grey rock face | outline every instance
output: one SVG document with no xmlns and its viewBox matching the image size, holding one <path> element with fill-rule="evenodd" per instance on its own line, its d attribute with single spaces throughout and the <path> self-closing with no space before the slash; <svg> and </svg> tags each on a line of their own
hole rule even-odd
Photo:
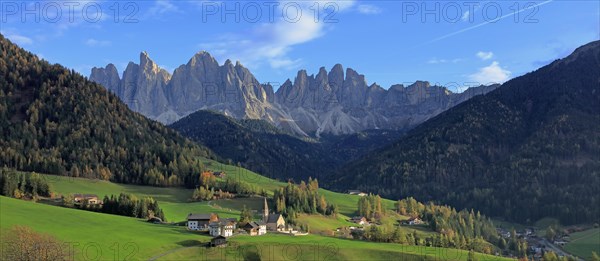
<svg viewBox="0 0 600 261">
<path fill-rule="evenodd" d="M 123 74 L 121 79 L 114 65 L 110 64 L 104 68 L 93 68 L 89 79 L 105 86 L 109 90 L 113 92 L 134 111 L 139 112 L 150 118 L 157 118 L 168 106 L 168 102 L 166 94 L 166 86 L 172 76 L 165 70 L 160 68 L 151 60 L 146 52 L 140 53 L 140 64 L 130 62 Z"/>
<path fill-rule="evenodd" d="M 293 83 L 287 80 L 275 94 L 277 102 L 288 112 L 303 131 L 312 135 L 318 136 L 322 133 L 339 134 L 346 134 L 368 129 L 406 129 L 411 128 L 444 111 L 476 95 L 485 94 L 498 86 L 483 86 L 470 89 L 462 93 L 452 93 L 446 87 L 432 86 L 426 81 L 418 81 L 407 87 L 400 85 L 394 85 L 387 90 L 376 84 L 368 86 L 363 75 L 358 74 L 355 70 L 348 68 L 344 74 L 342 65 L 336 64 L 328 74 L 323 67 L 316 76 L 307 74 L 304 70 L 299 71 Z"/>
<path fill-rule="evenodd" d="M 304 69 L 298 72 L 293 82 L 288 79 L 275 93 L 271 84 L 261 84 L 250 71 L 238 62 L 234 65 L 229 59 L 221 66 L 208 52 L 199 52 L 190 59 L 188 63 L 177 68 L 172 75 L 157 66 L 144 51 L 140 56 L 140 64 L 130 63 L 120 79 L 115 66 L 110 64 L 103 68 L 93 68 L 90 79 L 105 86 L 109 90 L 117 95 L 133 109 L 153 119 L 169 124 L 189 114 L 201 109 L 215 110 L 236 118 L 263 119 L 283 129 L 299 135 L 318 136 L 323 133 L 334 134 L 347 134 L 369 129 L 404 129 L 411 128 L 436 115 L 476 95 L 484 94 L 498 87 L 497 85 L 475 87 L 461 93 L 453 93 L 444 87 L 431 85 L 424 81 L 418 81 L 406 87 L 402 85 L 393 85 L 387 90 L 376 84 L 368 85 L 364 76 L 349 67 L 344 74 L 343 65 L 337 64 L 328 72 L 323 66 L 316 75 L 309 75 Z"/>
<path fill-rule="evenodd" d="M 104 68 L 93 68 L 90 76 L 90 80 L 98 83 L 104 86 L 110 91 L 114 93 L 118 96 L 121 97 L 122 94 L 120 90 L 120 78 L 117 70 L 115 66 L 111 63 Z"/>
</svg>

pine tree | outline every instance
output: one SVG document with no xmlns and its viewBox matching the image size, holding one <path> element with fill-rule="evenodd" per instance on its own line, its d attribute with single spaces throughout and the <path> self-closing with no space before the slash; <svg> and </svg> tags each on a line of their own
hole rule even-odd
<svg viewBox="0 0 600 261">
<path fill-rule="evenodd" d="M 252 221 L 252 215 L 249 209 L 244 205 L 242 210 L 240 214 L 240 219 L 239 221 L 241 227 L 247 223 Z"/>
<path fill-rule="evenodd" d="M 470 261 L 475 261 L 479 259 L 476 256 L 474 251 L 472 250 L 470 250 L 468 254 L 468 256 L 467 260 Z"/>
</svg>

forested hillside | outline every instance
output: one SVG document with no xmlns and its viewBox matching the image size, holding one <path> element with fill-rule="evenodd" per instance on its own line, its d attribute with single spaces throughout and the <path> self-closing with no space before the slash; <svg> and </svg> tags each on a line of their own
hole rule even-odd
<svg viewBox="0 0 600 261">
<path fill-rule="evenodd" d="M 0 35 L 0 136 L 0 165 L 19 170 L 94 178 L 119 182 L 145 184 L 161 186 L 184 184 L 190 186 L 194 185 L 200 172 L 198 161 L 199 156 L 210 157 L 211 153 L 208 149 L 195 144 L 179 135 L 174 131 L 131 111 L 115 96 L 106 91 L 102 86 L 89 81 L 84 77 L 57 64 L 53 65 L 20 48 Z"/>
<path fill-rule="evenodd" d="M 565 59 L 558 60 L 536 71 L 509 81 L 496 90 L 486 95 L 476 97 L 447 111 L 417 127 L 396 143 L 346 166 L 327 182 L 329 186 L 339 189 L 356 188 L 394 198 L 413 196 L 421 201 L 435 200 L 461 208 L 475 208 L 491 216 L 501 216 L 524 223 L 548 216 L 555 217 L 567 224 L 598 221 L 600 199 L 600 42 L 596 41 L 581 47 Z"/>
<path fill-rule="evenodd" d="M 248 119 L 237 120 L 216 112 L 206 111 L 201 110 L 187 116 L 169 126 L 189 138 L 205 145 L 219 155 L 235 164 L 240 163 L 240 165 L 269 177 L 284 180 L 290 179 L 301 180 L 328 175 L 346 162 L 356 158 L 374 149 L 394 141 L 401 136 L 401 132 L 391 130 L 387 131 L 379 130 L 364 131 L 353 134 L 336 136 L 331 135 L 318 140 L 297 137 L 282 131 L 265 121 Z"/>
<path fill-rule="evenodd" d="M 325 154 L 320 144 L 303 140 L 281 132 L 267 122 L 254 120 L 246 120 L 238 121 L 216 112 L 206 111 L 198 111 L 182 119 L 169 126 L 185 136 L 207 146 L 220 155 L 235 164 L 239 163 L 243 166 L 266 176 L 285 180 L 289 178 L 301 179 L 313 175 L 317 171 L 331 170 L 333 158 Z"/>
</svg>

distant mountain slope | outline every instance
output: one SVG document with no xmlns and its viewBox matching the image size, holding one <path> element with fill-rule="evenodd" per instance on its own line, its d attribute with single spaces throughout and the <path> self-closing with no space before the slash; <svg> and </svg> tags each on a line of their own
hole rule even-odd
<svg viewBox="0 0 600 261">
<path fill-rule="evenodd" d="M 105 179 L 119 182 L 158 185 L 194 185 L 199 169 L 196 159 L 199 156 L 207 157 L 212 155 L 208 149 L 195 144 L 157 122 L 149 120 L 140 114 L 131 111 L 115 96 L 98 84 L 89 81 L 82 76 L 59 65 L 52 65 L 15 45 L 0 35 L 0 137 L 0 165 L 22 170 Z"/>
<path fill-rule="evenodd" d="M 221 156 L 254 171 L 258 172 L 266 176 L 282 180 L 295 179 L 319 178 L 330 173 L 345 162 L 356 158 L 374 149 L 390 143 L 400 136 L 399 132 L 377 130 L 341 136 L 331 136 L 318 141 L 297 137 L 283 132 L 267 122 L 260 120 L 236 120 L 213 111 L 199 111 L 185 117 L 169 126 L 185 136 L 207 146 Z"/>
<path fill-rule="evenodd" d="M 164 123 L 171 123 L 198 110 L 213 110 L 238 119 L 258 119 L 266 121 L 279 128 L 295 135 L 317 137 L 330 134 L 337 135 L 350 134 L 371 129 L 384 129 L 407 130 L 440 113 L 476 95 L 483 94 L 495 89 L 498 85 L 482 86 L 471 88 L 461 93 L 454 93 L 442 86 L 431 86 L 428 82 L 418 81 L 408 86 L 394 85 L 387 90 L 376 84 L 368 85 L 364 76 L 350 68 L 345 69 L 338 63 L 328 72 L 323 66 L 316 75 L 310 75 L 304 70 L 300 70 L 294 80 L 287 80 L 274 92 L 272 84 L 261 84 L 250 71 L 238 62 L 234 65 L 229 59 L 222 66 L 208 53 L 203 51 L 196 54 L 185 64 L 177 68 L 172 75 L 157 66 L 145 52 L 141 53 L 139 65 L 130 61 L 121 78 L 113 63 L 103 68 L 93 68 L 89 79 L 101 84 L 121 98 L 131 109 Z"/>
<path fill-rule="evenodd" d="M 600 42 L 596 41 L 579 48 L 571 55 L 533 72 L 509 81 L 496 90 L 484 96 L 478 96 L 447 111 L 417 127 L 395 144 L 374 152 L 365 157 L 346 166 L 328 181 L 329 185 L 338 189 L 357 188 L 395 198 L 414 196 L 420 200 L 438 200 L 460 208 L 476 208 L 489 215 L 503 216 L 521 222 L 533 221 L 546 216 L 555 216 L 565 223 L 597 222 L 600 215 L 600 108 Z"/>
<path fill-rule="evenodd" d="M 233 164 L 240 163 L 245 167 L 269 177 L 285 180 L 289 178 L 305 178 L 311 175 L 315 178 L 315 171 L 326 171 L 322 168 L 330 167 L 328 160 L 332 160 L 322 149 L 320 144 L 305 141 L 293 136 L 272 130 L 268 123 L 255 121 L 239 121 L 216 112 L 208 111 L 199 111 L 185 117 L 169 126 L 186 137 L 204 144 L 223 157 L 231 160 Z"/>
</svg>

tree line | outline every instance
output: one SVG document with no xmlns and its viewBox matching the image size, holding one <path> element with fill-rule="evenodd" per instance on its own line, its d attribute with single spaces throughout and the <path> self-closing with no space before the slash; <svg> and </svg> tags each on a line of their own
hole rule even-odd
<svg viewBox="0 0 600 261">
<path fill-rule="evenodd" d="M 508 242 L 498 235 L 497 231 L 491 220 L 477 212 L 465 209 L 460 211 L 445 205 L 435 205 L 432 201 L 426 204 L 419 202 L 411 197 L 399 200 L 395 204 L 395 212 L 400 215 L 421 219 L 425 224 L 423 225 L 438 233 L 428 236 L 420 234 L 416 231 L 410 232 L 402 228 L 399 219 L 394 223 L 390 223 L 390 215 L 382 209 L 381 196 L 370 194 L 359 199 L 358 204 L 358 214 L 372 220 L 372 225 L 362 230 L 354 230 L 353 236 L 364 240 L 380 242 L 386 242 L 413 245 L 466 249 L 489 254 L 495 251 L 505 251 L 513 253 L 521 258 L 527 255 L 527 245 L 524 240 L 518 239 L 513 229 L 513 235 Z"/>
<path fill-rule="evenodd" d="M 338 209 L 336 205 L 328 203 L 324 196 L 319 194 L 319 189 L 318 180 L 309 177 L 308 183 L 301 181 L 300 185 L 293 184 L 290 182 L 284 187 L 275 190 L 272 200 L 275 202 L 275 207 L 276 211 L 283 214 L 287 218 L 288 222 L 294 224 L 298 213 L 302 213 L 315 214 L 319 213 L 323 215 L 337 215 Z"/>
<path fill-rule="evenodd" d="M 73 207 L 85 210 L 93 211 L 110 214 L 140 218 L 150 218 L 155 217 L 160 218 L 163 222 L 166 221 L 163 210 L 159 206 L 158 202 L 151 197 L 138 198 L 134 195 L 126 193 L 121 193 L 117 196 L 113 195 L 103 197 L 102 204 L 90 204 L 85 201 L 78 204 L 74 203 L 74 198 L 70 195 L 63 198 L 63 205 L 67 207 Z"/>
<path fill-rule="evenodd" d="M 39 196 L 50 197 L 52 193 L 49 183 L 40 175 L 36 173 L 24 173 L 3 168 L 0 171 L 0 194 L 8 197 L 19 198 L 35 198 Z"/>
<path fill-rule="evenodd" d="M 259 195 L 266 196 L 266 191 L 251 184 L 235 178 L 229 177 L 222 179 L 217 179 L 214 175 L 212 171 L 205 171 L 200 174 L 199 179 L 198 187 L 193 191 L 192 198 L 193 201 L 206 201 L 218 198 L 231 198 L 235 196 L 244 196 Z"/>
<path fill-rule="evenodd" d="M 381 197 L 378 195 L 374 195 L 370 194 L 359 198 L 358 205 L 358 213 L 359 215 L 371 220 L 376 219 L 380 219 L 384 214 L 384 209 L 382 208 Z"/>
</svg>

